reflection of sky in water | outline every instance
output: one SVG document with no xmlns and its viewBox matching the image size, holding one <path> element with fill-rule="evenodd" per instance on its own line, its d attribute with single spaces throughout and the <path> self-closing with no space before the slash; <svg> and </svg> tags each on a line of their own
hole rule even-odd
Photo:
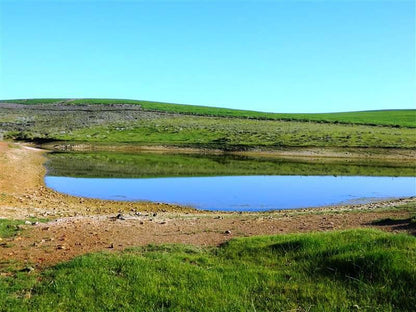
<svg viewBox="0 0 416 312">
<path fill-rule="evenodd" d="M 412 196 L 416 196 L 416 179 L 412 177 L 360 177 L 306 176 L 238 176 L 216 177 L 193 177 L 138 179 L 71 178 L 67 177 L 54 177 L 49 176 L 45 178 L 47 186 L 60 192 L 78 196 L 106 199 L 121 200 L 141 200 L 191 205 L 199 209 L 233 211 L 253 211 L 275 209 L 284 209 L 319 206 L 350 202 L 364 202 L 369 199 Z"/>
</svg>

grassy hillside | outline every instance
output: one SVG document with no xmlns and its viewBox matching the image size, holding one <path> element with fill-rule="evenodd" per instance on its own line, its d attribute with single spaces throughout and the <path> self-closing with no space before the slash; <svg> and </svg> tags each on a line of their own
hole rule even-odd
<svg viewBox="0 0 416 312">
<path fill-rule="evenodd" d="M 273 150 L 288 147 L 395 148 L 416 148 L 416 129 L 411 127 L 415 111 L 388 111 L 326 114 L 273 114 L 205 107 L 127 100 L 109 100 L 83 99 L 75 100 L 53 99 L 46 100 L 36 99 L 34 100 L 15 100 L 13 104 L 0 102 L 0 135 L 10 139 L 30 141 L 61 141 L 101 143 L 113 144 L 122 143 L 141 145 L 164 145 L 229 150 L 244 150 L 256 148 Z M 384 126 L 373 126 L 378 123 Z"/>
<path fill-rule="evenodd" d="M 143 104 L 119 104 L 113 99 L 105 105 L 87 104 L 85 100 L 69 101 L 60 101 L 56 103 L 40 104 L 37 100 L 24 102 L 30 105 L 0 103 L 0 134 L 9 139 L 32 141 L 61 141 L 101 143 L 113 144 L 124 143 L 139 145 L 164 145 L 229 150 L 244 150 L 256 148 L 273 150 L 288 147 L 329 147 L 354 148 L 358 147 L 385 148 L 416 148 L 416 128 L 399 127 L 293 121 L 229 117 L 213 117 L 200 115 L 180 114 L 170 112 L 144 109 Z M 184 109 L 192 110 L 193 106 L 179 106 Z M 224 112 L 233 111 L 219 109 Z M 98 100 L 88 100 L 97 103 Z M 169 104 L 159 104 L 171 107 Z"/>
<path fill-rule="evenodd" d="M 351 230 L 347 231 L 310 234 L 284 235 L 235 239 L 218 248 L 206 249 L 183 245 L 148 246 L 119 253 L 103 253 L 86 255 L 48 269 L 43 272 L 26 272 L 10 268 L 0 276 L 0 306 L 3 311 L 353 311 L 414 311 L 416 300 L 416 239 L 409 235 L 385 233 L 373 230 Z"/>
<path fill-rule="evenodd" d="M 134 100 L 112 99 L 77 99 L 73 100 L 61 99 L 29 99 L 27 100 L 10 100 L 2 102 L 8 102 L 32 105 L 37 104 L 47 104 L 63 102 L 69 104 L 77 105 L 92 104 L 103 104 L 107 105 L 116 104 L 129 104 L 140 105 L 144 110 L 166 112 L 170 113 L 205 116 L 227 117 L 257 119 L 276 120 L 286 120 L 309 121 L 332 123 L 337 123 L 373 125 L 381 125 L 403 127 L 416 127 L 416 110 L 383 110 L 355 112 L 328 113 L 310 114 L 269 113 L 252 111 L 221 108 L 203 106 L 187 105 L 167 103 Z"/>
</svg>

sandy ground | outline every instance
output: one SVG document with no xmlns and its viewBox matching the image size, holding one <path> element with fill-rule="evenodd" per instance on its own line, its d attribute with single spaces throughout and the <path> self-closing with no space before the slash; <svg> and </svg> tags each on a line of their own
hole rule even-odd
<svg viewBox="0 0 416 312">
<path fill-rule="evenodd" d="M 52 265 L 86 253 L 105 250 L 110 252 L 128 247 L 157 243 L 187 243 L 202 246 L 215 246 L 235 237 L 259 235 L 322 231 L 363 227 L 372 227 L 397 232 L 405 232 L 415 235 L 415 228 L 404 222 L 386 222 L 380 225 L 372 225 L 373 221 L 388 218 L 408 219 L 412 212 L 404 210 L 387 210 L 388 207 L 411 203 L 416 204 L 416 198 L 405 199 L 360 205 L 352 205 L 263 213 L 221 213 L 196 211 L 190 208 L 165 204 L 107 201 L 87 199 L 60 194 L 45 187 L 44 182 L 45 169 L 42 165 L 45 161 L 44 151 L 19 144 L 0 142 L 0 218 L 26 219 L 31 217 L 48 218 L 50 222 L 19 226 L 21 230 L 18 236 L 0 241 L 0 261 L 16 260 L 40 267 Z"/>
</svg>

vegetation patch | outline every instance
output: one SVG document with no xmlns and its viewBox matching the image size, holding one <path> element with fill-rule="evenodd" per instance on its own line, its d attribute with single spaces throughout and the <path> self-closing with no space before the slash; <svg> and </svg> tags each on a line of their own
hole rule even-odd
<svg viewBox="0 0 416 312">
<path fill-rule="evenodd" d="M 6 238 L 10 238 L 19 234 L 20 233 L 22 229 L 21 225 L 28 224 L 34 224 L 37 222 L 46 222 L 50 219 L 44 218 L 40 218 L 42 219 L 31 217 L 24 220 L 16 220 L 4 219 L 0 219 L 0 239 Z"/>
<path fill-rule="evenodd" d="M 20 230 L 19 224 L 20 225 L 24 224 L 25 221 L 19 220 L 0 219 L 0 239 L 12 237 L 18 234 Z"/>
<path fill-rule="evenodd" d="M 372 225 L 383 226 L 390 226 L 395 230 L 405 230 L 412 234 L 412 235 L 416 235 L 416 214 L 414 214 L 414 215 L 408 218 L 386 218 L 378 220 L 376 220 L 371 223 Z M 415 207 L 413 207 L 413 212 L 415 211 Z"/>
<path fill-rule="evenodd" d="M 378 125 L 402 127 L 416 127 L 416 110 L 381 110 L 354 112 L 324 113 L 272 113 L 213 107 L 192 105 L 188 105 L 148 101 L 120 99 L 76 99 L 72 100 L 68 99 L 24 99 L 22 100 L 9 100 L 0 102 L 9 102 L 29 105 L 44 104 L 56 104 L 65 103 L 75 105 L 120 105 L 124 104 L 135 105 L 139 105 L 143 110 L 191 115 L 240 118 L 251 119 L 276 120 L 286 120 L 307 121 L 330 123 L 347 123 L 371 125 Z"/>
<path fill-rule="evenodd" d="M 225 114 L 193 114 L 159 108 L 155 103 L 151 103 L 152 109 L 146 108 L 147 102 L 139 102 L 135 104 L 130 101 L 120 100 L 108 100 L 107 105 L 96 105 L 102 102 L 93 100 L 61 101 L 54 103 L 39 104 L 37 99 L 33 106 L 28 99 L 25 104 L 13 103 L 0 103 L 0 130 L 5 138 L 36 142 L 63 141 L 101 143 L 123 143 L 139 145 L 161 145 L 236 151 L 252 149 L 280 149 L 286 147 L 328 147 L 351 148 L 394 148 L 411 149 L 416 147 L 416 137 L 414 128 L 404 126 L 407 119 L 414 119 L 415 111 L 397 111 L 378 113 L 398 127 L 393 127 L 387 122 L 380 121 L 380 126 L 336 122 L 326 123 L 314 119 L 278 118 L 232 116 Z M 161 103 L 162 107 L 176 107 L 175 105 Z M 184 110 L 191 110 L 195 107 L 182 105 Z M 359 117 L 367 112 L 352 113 Z"/>
<path fill-rule="evenodd" d="M 184 245 L 151 245 L 146 247 L 131 249 L 121 253 L 102 253 L 83 256 L 40 272 L 25 273 L 17 271 L 1 276 L 0 305 L 6 311 L 105 311 L 112 310 L 135 311 L 282 311 L 286 310 L 309 311 L 350 311 L 356 309 L 367 311 L 412 311 L 416 305 L 416 238 L 402 234 L 395 235 L 374 230 L 350 230 L 338 232 L 270 236 L 234 239 L 218 248 L 206 249 Z"/>
</svg>

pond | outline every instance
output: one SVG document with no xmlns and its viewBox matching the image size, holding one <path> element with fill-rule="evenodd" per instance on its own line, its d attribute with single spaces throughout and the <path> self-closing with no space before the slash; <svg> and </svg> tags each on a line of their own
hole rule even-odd
<svg viewBox="0 0 416 312">
<path fill-rule="evenodd" d="M 414 167 L 407 167 L 403 165 L 377 164 L 359 161 L 308 161 L 300 159 L 259 158 L 225 155 L 193 155 L 134 153 L 106 153 L 61 153 L 51 154 L 48 164 L 48 174 L 45 179 L 47 186 L 60 192 L 78 196 L 104 199 L 137 201 L 153 201 L 193 206 L 197 209 L 231 211 L 261 211 L 281 209 L 290 209 L 347 203 L 361 203 L 390 198 L 416 196 L 416 181 L 414 175 Z M 378 173 L 385 176 L 374 176 Z"/>
</svg>

